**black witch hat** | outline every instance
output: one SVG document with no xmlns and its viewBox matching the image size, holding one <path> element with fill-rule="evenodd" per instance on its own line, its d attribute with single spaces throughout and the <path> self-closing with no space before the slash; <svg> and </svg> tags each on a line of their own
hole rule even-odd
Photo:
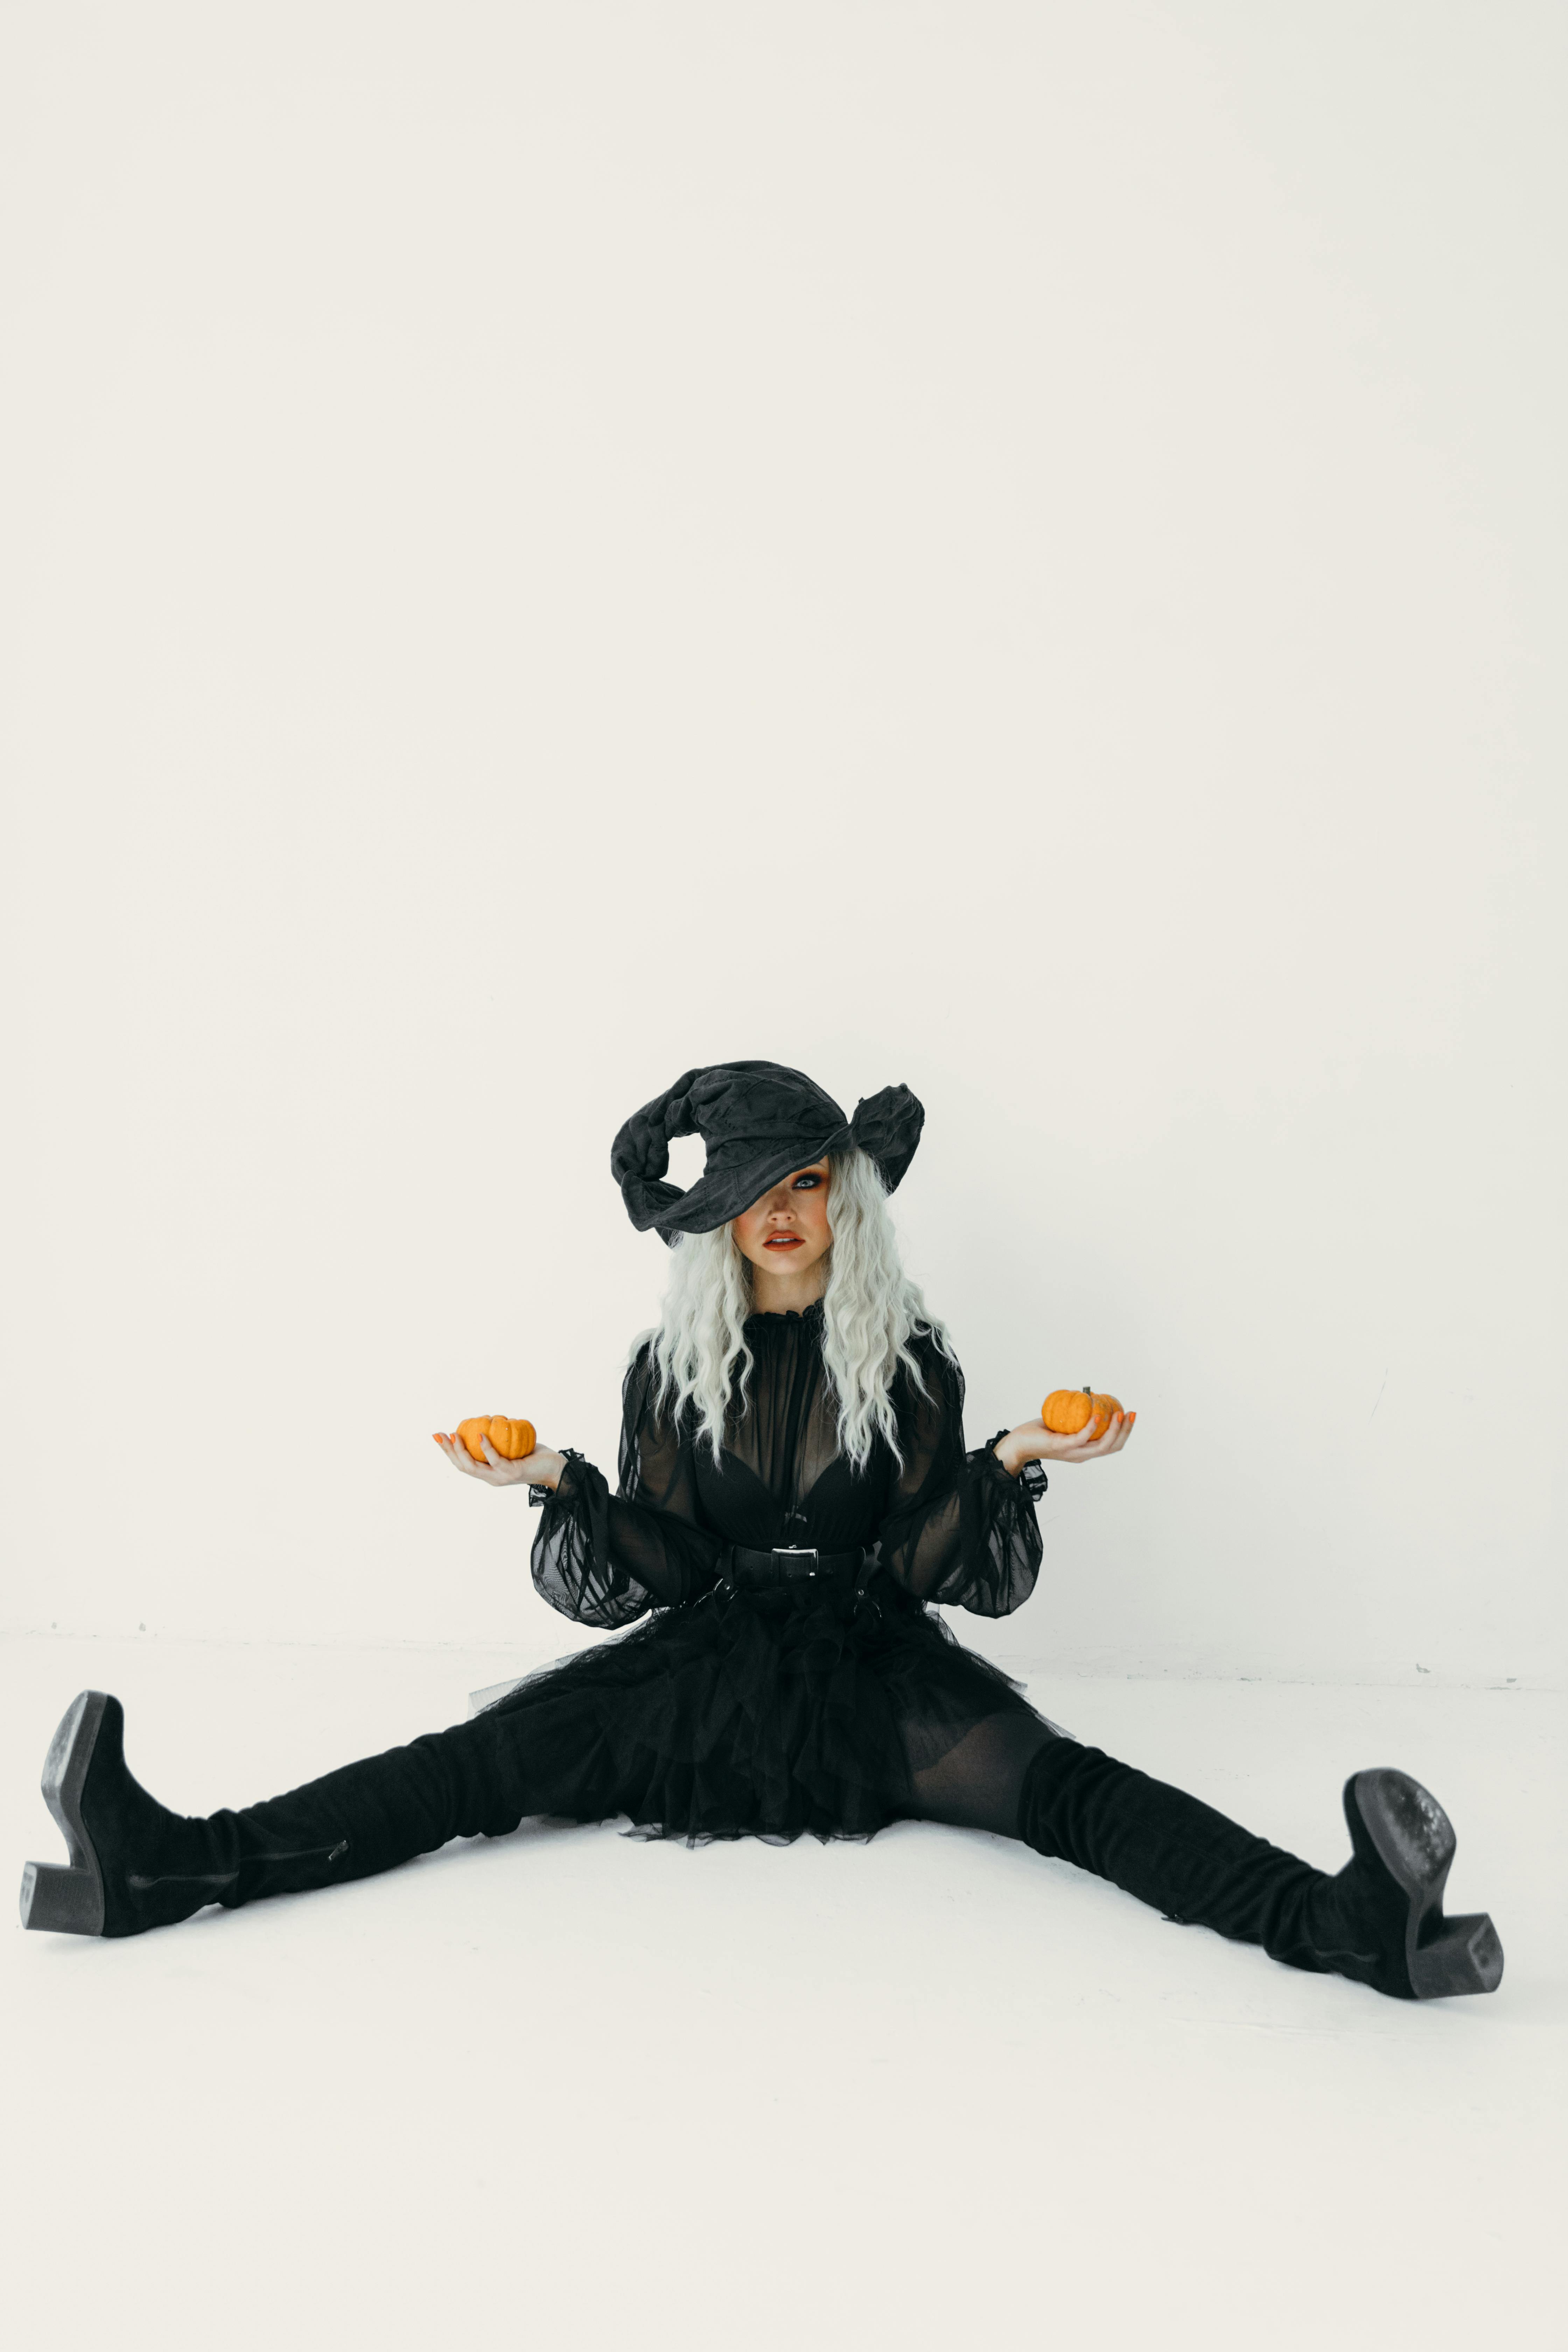
<svg viewBox="0 0 1568 2352">
<path fill-rule="evenodd" d="M 615 1139 L 610 1165 L 636 1228 L 657 1230 L 668 1244 L 679 1234 L 714 1231 L 745 1210 L 787 1173 L 853 1143 L 870 1155 L 889 1192 L 896 1188 L 915 1152 L 923 1122 L 923 1108 L 908 1087 L 899 1084 L 860 1100 L 851 1119 L 830 1096 L 799 1071 L 766 1061 L 748 1060 L 692 1069 L 628 1118 Z M 700 1181 L 685 1192 L 666 1181 L 670 1141 L 695 1132 L 706 1142 L 706 1164 Z"/>
</svg>

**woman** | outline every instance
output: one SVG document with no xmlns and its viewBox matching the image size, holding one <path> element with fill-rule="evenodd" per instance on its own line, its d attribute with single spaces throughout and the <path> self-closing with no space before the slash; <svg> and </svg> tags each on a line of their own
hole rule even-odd
<svg viewBox="0 0 1568 2352">
<path fill-rule="evenodd" d="M 533 1545 L 533 1580 L 550 1603 L 581 1623 L 629 1631 L 524 1681 L 477 1717 L 245 1810 L 187 1820 L 160 1806 L 125 1769 L 119 1702 L 84 1692 L 56 1732 L 43 1790 L 71 1851 L 68 1867 L 28 1864 L 21 1895 L 26 1927 L 127 1936 L 195 1912 L 372 1874 L 459 1836 L 506 1834 L 529 1814 L 631 1822 L 663 1837 L 862 1837 L 910 1817 L 987 1829 L 1105 1876 L 1180 1922 L 1205 1924 L 1300 1969 L 1342 1974 L 1407 2000 L 1496 1989 L 1503 1956 L 1489 1917 L 1441 1913 L 1455 1836 L 1439 1805 L 1406 1774 L 1359 1771 L 1343 1790 L 1352 1859 L 1331 1877 L 1247 1832 L 1204 1804 L 1066 1736 L 1031 1707 L 1018 1685 L 952 1639 L 931 1601 L 1001 1616 L 1029 1597 L 1042 1556 L 1034 1514 L 1046 1461 L 1092 1462 L 1123 1449 L 1136 1416 L 1119 1413 L 1098 1442 L 1056 1436 L 1034 1420 L 964 1453 L 962 1376 L 945 1334 L 901 1269 L 885 1202 L 914 1155 L 924 1113 L 902 1086 L 860 1103 L 852 1120 L 802 1073 L 754 1060 L 690 1071 L 625 1124 L 611 1156 L 632 1221 L 675 1247 L 661 1324 L 636 1348 L 625 1381 L 618 1493 L 580 1455 L 541 1447 L 515 1464 L 437 1438 L 457 1469 L 497 1486 L 526 1484 L 543 1514 Z M 684 1194 L 666 1181 L 670 1140 L 694 1132 L 708 1147 L 703 1178 Z"/>
</svg>

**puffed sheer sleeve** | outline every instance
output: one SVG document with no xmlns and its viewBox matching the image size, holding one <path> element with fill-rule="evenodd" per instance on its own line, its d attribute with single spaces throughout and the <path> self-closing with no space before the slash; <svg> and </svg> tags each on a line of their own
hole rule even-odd
<svg viewBox="0 0 1568 2352">
<path fill-rule="evenodd" d="M 551 1606 L 579 1622 L 606 1630 L 628 1625 L 655 1607 L 679 1605 L 700 1596 L 716 1580 L 723 1538 L 703 1524 L 694 1479 L 690 1444 L 658 1404 L 650 1351 L 645 1344 L 627 1370 L 624 1386 L 617 1495 L 611 1496 L 605 1475 L 584 1458 L 570 1454 L 555 1491 L 546 1496 L 531 1552 L 532 1583 Z"/>
<path fill-rule="evenodd" d="M 923 1397 L 905 1372 L 901 1377 L 899 1420 L 903 1465 L 894 1478 L 879 1538 L 880 1562 L 892 1576 L 924 1601 L 958 1605 L 977 1615 L 994 1617 L 1008 1614 L 1030 1596 L 1037 1578 L 1043 1549 L 1033 1502 L 1017 1479 L 1004 1469 L 989 1444 L 965 1454 L 963 1439 L 963 1380 L 959 1366 L 922 1335 L 912 1344 L 927 1386 Z"/>
</svg>

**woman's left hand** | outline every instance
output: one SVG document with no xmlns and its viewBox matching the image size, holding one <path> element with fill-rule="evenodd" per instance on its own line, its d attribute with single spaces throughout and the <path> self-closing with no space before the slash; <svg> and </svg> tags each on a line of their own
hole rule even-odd
<svg viewBox="0 0 1568 2352">
<path fill-rule="evenodd" d="M 1048 1431 L 1040 1418 L 1019 1425 L 995 1443 L 994 1451 L 1003 1466 L 1014 1476 L 1026 1461 L 1037 1460 L 1068 1463 L 1086 1463 L 1104 1458 L 1121 1450 L 1131 1433 L 1136 1412 L 1115 1412 L 1106 1432 L 1097 1440 L 1089 1440 L 1087 1430 L 1068 1436 Z"/>
</svg>

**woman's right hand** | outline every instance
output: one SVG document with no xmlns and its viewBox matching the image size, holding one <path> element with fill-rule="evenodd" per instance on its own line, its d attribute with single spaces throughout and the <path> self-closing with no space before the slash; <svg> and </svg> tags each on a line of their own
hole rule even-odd
<svg viewBox="0 0 1568 2352">
<path fill-rule="evenodd" d="M 472 1458 L 464 1444 L 453 1434 L 433 1433 L 434 1438 L 454 1466 L 465 1475 L 499 1487 L 519 1484 L 542 1485 L 554 1490 L 566 1464 L 564 1456 L 546 1447 L 537 1445 L 532 1453 L 515 1461 L 503 1458 L 495 1450 L 488 1435 L 480 1438 L 486 1460 L 480 1465 Z"/>
</svg>

